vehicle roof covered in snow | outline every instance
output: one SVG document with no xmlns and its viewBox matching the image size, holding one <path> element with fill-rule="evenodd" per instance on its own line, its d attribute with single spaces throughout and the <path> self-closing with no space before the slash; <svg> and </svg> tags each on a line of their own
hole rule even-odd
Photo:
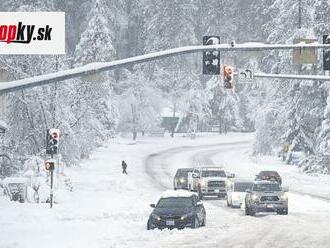
<svg viewBox="0 0 330 248">
<path fill-rule="evenodd" d="M 273 180 L 262 180 L 258 181 L 254 181 L 254 184 L 279 184 L 277 181 Z"/>
<path fill-rule="evenodd" d="M 179 197 L 190 197 L 194 195 L 198 196 L 197 195 L 197 194 L 193 192 L 191 192 L 184 190 L 166 190 L 161 196 L 161 198 Z"/>
<path fill-rule="evenodd" d="M 238 178 L 234 178 L 230 180 L 232 183 L 251 183 L 252 185 L 253 181 L 251 180 Z"/>
<path fill-rule="evenodd" d="M 193 168 L 178 168 L 177 171 L 193 171 Z"/>
<path fill-rule="evenodd" d="M 8 177 L 2 180 L 2 184 L 20 183 L 27 183 L 28 181 L 28 179 L 24 177 Z"/>
<path fill-rule="evenodd" d="M 199 167 L 203 170 L 224 170 L 223 166 L 216 166 L 212 165 L 214 166 L 207 166 Z"/>
</svg>

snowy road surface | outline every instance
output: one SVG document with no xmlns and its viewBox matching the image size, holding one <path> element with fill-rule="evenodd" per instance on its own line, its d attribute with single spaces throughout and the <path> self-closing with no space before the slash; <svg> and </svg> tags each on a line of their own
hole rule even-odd
<svg viewBox="0 0 330 248">
<path fill-rule="evenodd" d="M 4 198 L 0 198 L 0 248 L 73 247 L 108 247 L 280 247 L 330 247 L 330 201 L 321 198 L 330 199 L 330 176 L 309 177 L 303 174 L 295 167 L 284 165 L 274 159 L 268 158 L 250 158 L 248 154 L 251 146 L 251 134 L 231 134 L 226 136 L 199 137 L 195 140 L 179 137 L 174 139 L 162 138 L 146 138 L 134 144 L 124 140 L 116 140 L 97 150 L 91 159 L 83 162 L 81 166 L 67 171 L 73 181 L 75 189 L 73 193 L 68 193 L 61 203 L 50 210 L 46 204 L 21 204 L 8 201 Z M 244 216 L 243 210 L 227 208 L 224 200 L 204 200 L 207 213 L 207 223 L 205 227 L 194 230 L 160 230 L 146 231 L 146 221 L 151 210 L 149 203 L 155 203 L 163 190 L 172 187 L 172 178 L 177 168 L 196 165 L 196 163 L 221 164 L 240 177 L 252 179 L 258 171 L 266 168 L 277 169 L 283 177 L 283 184 L 290 186 L 289 216 L 279 216 L 271 214 L 254 217 Z M 121 174 L 121 162 L 124 158 L 128 165 L 128 176 Z M 308 194 L 321 197 L 313 197 Z"/>
</svg>

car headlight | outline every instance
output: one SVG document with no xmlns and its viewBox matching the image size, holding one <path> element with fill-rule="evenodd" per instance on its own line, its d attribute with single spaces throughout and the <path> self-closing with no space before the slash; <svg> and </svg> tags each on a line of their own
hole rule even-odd
<svg viewBox="0 0 330 248">
<path fill-rule="evenodd" d="M 206 187 L 206 181 L 202 180 L 201 182 L 201 186 L 204 187 Z"/>
<path fill-rule="evenodd" d="M 257 200 L 258 202 L 258 198 L 259 199 L 257 195 L 253 194 L 252 193 L 251 199 L 256 202 Z"/>
<path fill-rule="evenodd" d="M 182 183 L 186 182 L 185 181 L 185 178 L 179 178 L 179 182 Z"/>
<path fill-rule="evenodd" d="M 187 218 L 192 216 L 193 214 L 194 213 L 190 213 L 188 214 L 182 215 L 180 219 L 183 220 L 187 219 Z"/>
<path fill-rule="evenodd" d="M 288 196 L 287 192 L 284 192 L 281 196 L 281 200 L 288 200 Z"/>
<path fill-rule="evenodd" d="M 152 213 L 151 216 L 152 218 L 158 220 L 156 221 L 160 221 L 161 220 L 160 216 L 159 216 L 156 214 Z"/>
</svg>

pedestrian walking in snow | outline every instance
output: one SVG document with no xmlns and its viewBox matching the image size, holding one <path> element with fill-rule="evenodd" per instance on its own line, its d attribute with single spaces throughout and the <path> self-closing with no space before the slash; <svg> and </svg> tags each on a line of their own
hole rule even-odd
<svg viewBox="0 0 330 248">
<path fill-rule="evenodd" d="M 125 161 L 123 159 L 122 164 L 122 169 L 123 169 L 122 173 L 124 174 L 128 174 L 127 171 L 127 165 Z"/>
</svg>

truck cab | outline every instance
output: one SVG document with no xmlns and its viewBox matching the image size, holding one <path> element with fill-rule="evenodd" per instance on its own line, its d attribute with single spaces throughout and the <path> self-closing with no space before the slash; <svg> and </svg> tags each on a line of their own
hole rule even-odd
<svg viewBox="0 0 330 248">
<path fill-rule="evenodd" d="M 213 166 L 211 167 L 203 167 L 195 168 L 192 172 L 188 174 L 188 189 L 192 191 L 196 191 L 201 199 L 205 196 L 215 196 L 219 198 L 227 197 L 226 190 L 227 178 L 232 177 L 235 175 L 226 173 L 222 167 Z"/>
</svg>

